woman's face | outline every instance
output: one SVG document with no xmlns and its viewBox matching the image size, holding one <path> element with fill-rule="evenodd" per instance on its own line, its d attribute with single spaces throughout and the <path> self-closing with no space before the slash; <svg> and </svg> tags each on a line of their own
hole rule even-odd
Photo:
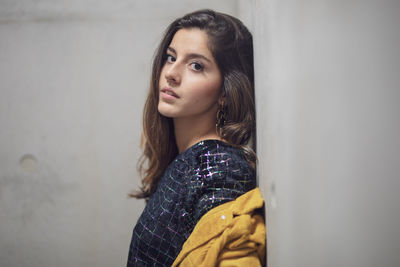
<svg viewBox="0 0 400 267">
<path fill-rule="evenodd" d="M 218 101 L 222 79 L 220 71 L 214 58 L 208 47 L 208 37 L 205 32 L 197 28 L 192 28 L 188 29 L 181 29 L 176 32 L 166 52 L 166 60 L 161 72 L 159 83 L 159 97 L 158 110 L 164 116 L 176 119 L 183 118 L 197 119 L 208 118 L 215 118 L 218 107 Z"/>
</svg>

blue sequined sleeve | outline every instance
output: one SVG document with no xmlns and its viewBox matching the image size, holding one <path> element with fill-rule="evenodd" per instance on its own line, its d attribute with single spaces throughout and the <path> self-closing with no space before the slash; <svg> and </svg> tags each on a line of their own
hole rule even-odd
<svg viewBox="0 0 400 267">
<path fill-rule="evenodd" d="M 195 158 L 188 178 L 190 181 L 188 191 L 188 196 L 190 205 L 189 209 L 191 210 L 193 227 L 206 212 L 219 205 L 235 199 L 255 187 L 255 176 L 253 168 L 249 164 L 240 150 L 229 146 L 217 145 L 211 149 L 200 154 Z"/>
</svg>

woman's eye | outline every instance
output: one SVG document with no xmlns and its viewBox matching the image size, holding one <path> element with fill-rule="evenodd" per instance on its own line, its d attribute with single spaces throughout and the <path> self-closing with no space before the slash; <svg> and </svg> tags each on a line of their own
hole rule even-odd
<svg viewBox="0 0 400 267">
<path fill-rule="evenodd" d="M 203 67 L 200 63 L 194 62 L 190 64 L 191 68 L 196 71 L 200 71 L 204 68 Z"/>
<path fill-rule="evenodd" d="M 176 61 L 175 57 L 174 57 L 171 55 L 167 55 L 166 60 L 167 62 L 171 63 Z"/>
</svg>

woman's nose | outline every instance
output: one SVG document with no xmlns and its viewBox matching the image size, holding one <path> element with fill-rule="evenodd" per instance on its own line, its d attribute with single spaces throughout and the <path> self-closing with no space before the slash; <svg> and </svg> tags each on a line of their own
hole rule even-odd
<svg viewBox="0 0 400 267">
<path fill-rule="evenodd" d="M 167 81 L 170 85 L 175 85 L 180 83 L 181 81 L 181 76 L 180 72 L 179 67 L 176 63 L 170 65 L 165 74 L 165 77 Z"/>
</svg>

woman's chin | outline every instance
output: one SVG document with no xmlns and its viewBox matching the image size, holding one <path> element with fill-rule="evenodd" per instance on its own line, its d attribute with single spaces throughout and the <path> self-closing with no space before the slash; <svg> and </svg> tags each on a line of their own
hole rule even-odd
<svg viewBox="0 0 400 267">
<path fill-rule="evenodd" d="M 177 116 L 176 115 L 175 112 L 172 111 L 168 109 L 160 108 L 159 106 L 158 111 L 162 116 L 169 118 L 173 118 Z"/>
</svg>

